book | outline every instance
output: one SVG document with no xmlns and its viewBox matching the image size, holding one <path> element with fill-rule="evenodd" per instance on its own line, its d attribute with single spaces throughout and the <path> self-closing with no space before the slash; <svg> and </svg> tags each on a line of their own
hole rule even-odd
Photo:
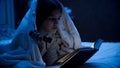
<svg viewBox="0 0 120 68">
<path fill-rule="evenodd" d="M 61 58 L 56 61 L 53 65 L 59 65 L 60 67 L 61 68 L 69 68 L 70 66 L 74 67 L 74 68 L 79 66 L 83 64 L 91 57 L 99 50 L 101 43 L 102 45 L 103 40 L 101 39 L 99 39 L 93 43 L 94 44 L 90 46 L 92 47 L 85 47 L 77 49 L 71 53 L 68 54 Z"/>
</svg>

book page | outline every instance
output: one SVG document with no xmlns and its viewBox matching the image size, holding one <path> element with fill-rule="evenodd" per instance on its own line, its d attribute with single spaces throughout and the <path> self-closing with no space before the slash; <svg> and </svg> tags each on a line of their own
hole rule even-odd
<svg viewBox="0 0 120 68">
<path fill-rule="evenodd" d="M 78 49 L 74 51 L 73 52 L 66 55 L 57 61 L 59 63 L 66 62 L 64 61 L 68 62 L 66 61 L 70 59 L 80 51 L 80 49 Z"/>
</svg>

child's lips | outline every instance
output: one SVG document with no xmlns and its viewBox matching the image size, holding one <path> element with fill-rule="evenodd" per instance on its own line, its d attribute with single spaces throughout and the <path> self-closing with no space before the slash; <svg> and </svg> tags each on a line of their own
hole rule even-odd
<svg viewBox="0 0 120 68">
<path fill-rule="evenodd" d="M 53 29 L 57 29 L 58 28 L 54 26 Z"/>
</svg>

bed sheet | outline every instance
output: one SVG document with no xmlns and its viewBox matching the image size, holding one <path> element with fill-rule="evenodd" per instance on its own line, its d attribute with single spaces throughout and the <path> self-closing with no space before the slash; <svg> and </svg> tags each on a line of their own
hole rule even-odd
<svg viewBox="0 0 120 68">
<path fill-rule="evenodd" d="M 120 68 L 120 42 L 103 42 L 101 46 L 100 47 L 99 51 L 94 54 L 85 64 L 79 67 L 80 68 Z M 93 42 L 83 42 L 82 45 L 85 46 L 89 46 L 93 44 Z"/>
</svg>

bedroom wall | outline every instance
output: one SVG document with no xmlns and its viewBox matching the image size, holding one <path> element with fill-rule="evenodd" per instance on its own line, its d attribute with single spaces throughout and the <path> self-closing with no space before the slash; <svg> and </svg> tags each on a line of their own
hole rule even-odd
<svg viewBox="0 0 120 68">
<path fill-rule="evenodd" d="M 13 33 L 15 29 L 14 26 L 15 26 L 14 23 L 14 4 L 13 0 L 0 0 L 0 40 L 11 38 L 12 34 Z"/>
<path fill-rule="evenodd" d="M 15 14 L 15 29 L 16 27 L 16 30 L 19 25 L 21 21 L 28 9 L 29 8 L 28 3 L 30 0 L 14 0 L 14 4 Z"/>
<path fill-rule="evenodd" d="M 120 1 L 118 0 L 60 0 L 64 5 L 65 6 L 69 7 L 72 11 L 71 16 L 72 14 L 73 20 L 81 36 L 83 42 L 84 41 L 93 41 L 99 38 L 101 38 L 105 40 L 105 41 L 118 42 L 120 41 Z"/>
</svg>

